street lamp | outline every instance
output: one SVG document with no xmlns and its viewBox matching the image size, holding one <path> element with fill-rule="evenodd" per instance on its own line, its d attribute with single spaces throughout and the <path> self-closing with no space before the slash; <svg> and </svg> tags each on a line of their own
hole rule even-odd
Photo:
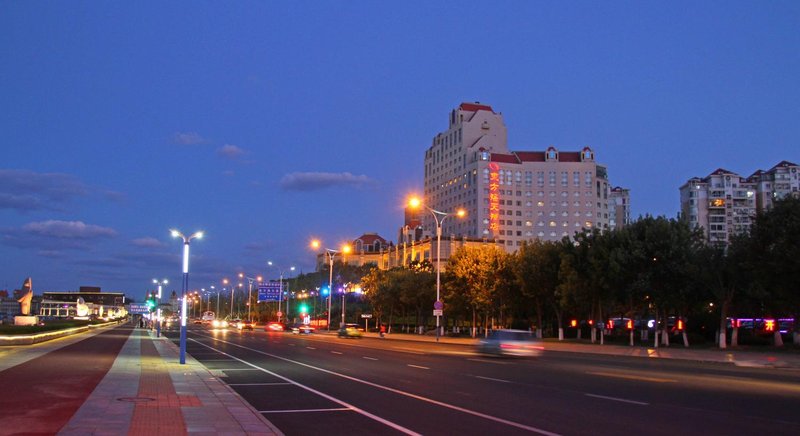
<svg viewBox="0 0 800 436">
<path fill-rule="evenodd" d="M 232 320 L 233 318 L 233 314 L 234 294 L 234 289 L 232 284 L 230 288 L 231 292 L 231 301 L 230 306 L 229 319 Z M 224 278 L 222 281 L 223 285 L 227 286 L 230 283 L 228 279 Z"/>
<path fill-rule="evenodd" d="M 239 278 L 248 280 L 248 301 L 247 305 L 248 315 L 248 320 L 252 322 L 252 310 L 251 306 L 252 298 L 252 285 L 254 281 L 261 282 L 263 277 L 259 276 L 255 278 L 247 277 L 243 273 L 239 273 Z"/>
<path fill-rule="evenodd" d="M 280 275 L 279 284 L 279 300 L 278 311 L 280 314 L 281 308 L 281 304 L 283 297 L 283 292 L 282 283 L 284 274 L 284 270 L 279 267 L 274 265 L 272 261 L 268 261 L 267 263 L 269 267 L 274 267 L 278 270 Z M 291 272 L 295 270 L 295 266 L 290 266 L 289 271 Z M 288 298 L 289 298 L 287 295 L 287 321 L 288 319 L 288 305 L 289 303 Z M 278 317 L 278 323 L 281 319 L 280 315 Z"/>
<path fill-rule="evenodd" d="M 158 289 L 156 299 L 157 297 L 157 315 L 156 332 L 156 336 L 160 338 L 161 326 L 161 315 L 160 301 L 162 294 L 162 285 L 168 284 L 168 280 L 164 279 L 160 281 L 156 279 L 153 279 L 153 283 L 157 285 Z"/>
<path fill-rule="evenodd" d="M 182 238 L 184 244 L 183 253 L 183 281 L 182 288 L 181 311 L 180 342 L 180 364 L 185 364 L 186 344 L 186 310 L 187 306 L 186 295 L 188 288 L 189 258 L 189 249 L 190 241 L 195 238 L 201 239 L 203 236 L 203 231 L 198 231 L 187 237 L 177 230 L 171 230 L 171 235 L 175 238 Z"/>
<path fill-rule="evenodd" d="M 352 248 L 348 245 L 343 245 L 341 250 L 337 250 L 325 248 L 325 252 L 328 256 L 329 260 L 329 289 L 327 301 L 328 316 L 327 325 L 328 332 L 330 331 L 331 317 L 331 295 L 333 291 L 333 268 L 335 255 L 341 252 L 345 254 L 349 253 Z M 322 246 L 319 240 L 313 240 L 311 243 L 312 248 L 318 249 Z M 343 305 L 342 316 L 342 323 L 344 323 L 344 307 Z"/>
<path fill-rule="evenodd" d="M 439 211 L 431 208 L 424 204 L 418 199 L 418 198 L 414 197 L 409 200 L 409 206 L 413 208 L 424 207 L 429 211 L 430 211 L 436 223 L 437 247 L 437 264 L 436 287 L 436 297 L 435 310 L 441 310 L 440 289 L 441 252 L 441 244 L 442 224 L 447 217 L 455 215 L 460 218 L 464 217 L 466 213 L 464 209 L 459 209 L 454 213 L 448 213 Z M 436 314 L 436 341 L 439 342 L 440 330 L 440 315 Z"/>
</svg>

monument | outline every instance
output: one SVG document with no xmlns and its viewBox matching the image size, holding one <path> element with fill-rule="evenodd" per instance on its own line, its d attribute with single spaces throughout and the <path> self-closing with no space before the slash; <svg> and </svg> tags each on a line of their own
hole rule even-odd
<svg viewBox="0 0 800 436">
<path fill-rule="evenodd" d="M 21 291 L 21 297 L 17 300 L 20 304 L 20 315 L 14 317 L 14 325 L 34 325 L 38 324 L 38 317 L 30 314 L 31 302 L 33 296 L 32 285 L 32 280 L 29 276 L 24 282 Z"/>
</svg>

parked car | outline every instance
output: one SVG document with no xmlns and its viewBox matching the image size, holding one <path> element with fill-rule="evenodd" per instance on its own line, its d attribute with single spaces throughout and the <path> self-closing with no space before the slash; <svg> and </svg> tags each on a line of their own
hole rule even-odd
<svg viewBox="0 0 800 436">
<path fill-rule="evenodd" d="M 286 330 L 285 326 L 282 323 L 278 322 L 270 322 L 265 325 L 265 331 L 270 332 L 282 332 Z"/>
<path fill-rule="evenodd" d="M 541 355 L 544 349 L 539 341 L 533 336 L 531 332 L 523 330 L 492 330 L 488 337 L 479 341 L 477 348 L 478 352 L 503 356 L 524 356 L 529 357 Z"/>
<path fill-rule="evenodd" d="M 311 326 L 306 324 L 296 324 L 291 327 L 292 334 L 309 334 L 313 333 L 315 329 Z"/>
<path fill-rule="evenodd" d="M 349 323 L 344 325 L 339 329 L 338 333 L 338 337 L 353 338 L 360 338 L 364 335 L 361 330 L 357 324 L 351 323 L 353 324 Z"/>
</svg>

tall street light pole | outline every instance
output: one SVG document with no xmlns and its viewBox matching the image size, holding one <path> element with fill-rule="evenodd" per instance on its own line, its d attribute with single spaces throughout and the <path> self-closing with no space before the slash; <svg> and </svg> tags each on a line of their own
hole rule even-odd
<svg viewBox="0 0 800 436">
<path fill-rule="evenodd" d="M 232 320 L 233 318 L 233 314 L 234 294 L 234 289 L 232 283 L 231 285 L 231 301 L 230 306 L 229 319 Z M 223 279 L 223 284 L 227 286 L 229 284 L 229 280 L 226 278 L 227 279 Z"/>
<path fill-rule="evenodd" d="M 171 235 L 176 238 L 182 238 L 184 244 L 183 253 L 183 282 L 182 287 L 181 310 L 180 343 L 180 364 L 185 364 L 186 344 L 186 319 L 187 299 L 189 263 L 189 249 L 190 241 L 195 238 L 199 239 L 203 237 L 203 232 L 201 231 L 196 232 L 187 237 L 177 230 L 171 230 Z"/>
<path fill-rule="evenodd" d="M 160 338 L 161 326 L 161 321 L 162 317 L 160 305 L 160 301 L 162 296 L 162 285 L 168 284 L 168 280 L 164 279 L 160 281 L 156 279 L 153 279 L 153 283 L 157 285 L 157 315 L 156 332 L 156 336 Z"/>
<path fill-rule="evenodd" d="M 328 248 L 325 248 L 325 252 L 329 259 L 329 290 L 327 298 L 327 310 L 328 314 L 327 325 L 327 330 L 330 331 L 331 319 L 331 299 L 333 291 L 333 273 L 334 259 L 335 255 L 341 252 L 345 254 L 350 252 L 350 245 L 344 245 L 341 250 L 336 250 Z M 313 240 L 311 243 L 312 248 L 317 249 L 321 248 L 321 243 L 317 240 Z M 342 312 L 342 318 L 344 321 L 344 309 Z"/>
<path fill-rule="evenodd" d="M 436 301 L 434 304 L 434 308 L 437 312 L 436 317 L 436 340 L 438 343 L 441 332 L 440 331 L 440 316 L 438 311 L 441 311 L 443 306 L 440 297 L 440 282 L 441 260 L 441 244 L 442 224 L 447 217 L 452 216 L 464 217 L 466 213 L 463 209 L 459 209 L 454 213 L 448 213 L 439 211 L 431 208 L 424 204 L 417 198 L 413 198 L 409 201 L 409 205 L 413 208 L 417 208 L 421 206 L 425 207 L 429 211 L 430 211 L 436 223 L 437 247 L 437 263 L 436 286 Z"/>
<path fill-rule="evenodd" d="M 278 312 L 281 313 L 281 307 L 283 296 L 283 282 L 284 270 L 277 266 L 271 261 L 267 261 L 268 266 L 276 268 L 278 271 L 280 276 L 279 283 L 279 289 Z M 289 304 L 288 300 L 289 296 L 287 294 L 287 321 L 288 319 L 288 312 Z M 291 266 L 289 269 L 290 272 L 295 271 L 295 267 Z M 280 315 L 278 317 L 278 323 L 281 319 Z"/>
<path fill-rule="evenodd" d="M 247 305 L 248 313 L 248 320 L 252 322 L 252 305 L 251 307 L 252 299 L 252 285 L 254 281 L 261 282 L 262 277 L 253 278 L 245 276 L 244 273 L 239 273 L 240 279 L 246 279 L 248 282 L 248 301 Z"/>
</svg>

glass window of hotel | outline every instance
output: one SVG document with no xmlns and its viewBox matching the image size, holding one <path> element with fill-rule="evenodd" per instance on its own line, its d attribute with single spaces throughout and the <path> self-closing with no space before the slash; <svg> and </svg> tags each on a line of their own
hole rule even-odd
<svg viewBox="0 0 800 436">
<path fill-rule="evenodd" d="M 558 224 L 554 221 L 550 221 L 549 224 L 550 227 L 554 227 Z"/>
<path fill-rule="evenodd" d="M 517 183 L 521 183 L 522 179 L 522 174 L 520 171 L 516 171 L 515 175 L 515 179 Z"/>
<path fill-rule="evenodd" d="M 556 237 L 556 232 L 552 231 L 554 232 L 550 232 L 550 236 L 552 237 Z"/>
<path fill-rule="evenodd" d="M 542 171 L 538 171 L 537 174 L 537 182 L 538 186 L 543 186 L 544 184 L 544 172 Z"/>
<path fill-rule="evenodd" d="M 580 227 L 580 223 L 579 222 L 575 222 L 574 225 L 574 227 Z"/>
<path fill-rule="evenodd" d="M 573 194 L 574 197 L 580 197 L 580 192 L 578 191 L 574 191 Z"/>
<path fill-rule="evenodd" d="M 568 226 L 568 222 L 567 221 L 563 221 L 562 223 L 562 227 L 566 227 Z"/>
<path fill-rule="evenodd" d="M 549 191 L 549 196 L 551 197 L 555 197 L 556 194 L 555 191 Z"/>
<path fill-rule="evenodd" d="M 540 221 L 536 224 L 540 227 L 542 227 L 546 224 L 542 221 Z"/>
<path fill-rule="evenodd" d="M 537 194 L 538 197 L 543 197 L 544 195 L 544 191 L 538 191 Z"/>
<path fill-rule="evenodd" d="M 545 235 L 545 233 L 541 231 L 536 234 L 540 237 L 544 237 Z"/>
<path fill-rule="evenodd" d="M 568 192 L 566 191 L 562 191 L 561 193 L 561 197 L 567 198 L 566 197 L 568 196 Z"/>
<path fill-rule="evenodd" d="M 531 197 L 532 195 L 532 191 L 526 191 L 525 193 L 526 197 Z"/>
<path fill-rule="evenodd" d="M 532 207 L 532 203 L 533 205 L 532 201 L 526 201 L 526 207 Z"/>
<path fill-rule="evenodd" d="M 526 221 L 525 222 L 525 226 L 527 227 L 531 227 L 533 225 L 532 221 L 528 221 L 530 220 Z"/>
<path fill-rule="evenodd" d="M 555 186 L 556 176 L 556 175 L 555 171 L 550 171 L 549 174 L 549 186 Z"/>
<path fill-rule="evenodd" d="M 577 200 L 573 202 L 573 206 L 576 207 L 580 207 L 580 201 Z"/>
<path fill-rule="evenodd" d="M 533 236 L 533 232 L 531 231 L 527 231 L 526 234 L 526 236 L 531 237 L 529 236 Z"/>
<path fill-rule="evenodd" d="M 573 174 L 573 185 L 576 186 L 580 186 L 580 172 L 578 171 L 574 171 Z"/>
<path fill-rule="evenodd" d="M 575 217 L 580 216 L 580 212 L 579 211 L 575 211 L 574 214 Z"/>
<path fill-rule="evenodd" d="M 540 210 L 540 211 L 537 212 L 537 216 L 543 216 L 544 212 Z"/>
<path fill-rule="evenodd" d="M 512 173 L 510 170 L 506 172 L 506 179 L 507 185 L 511 185 L 512 183 Z"/>
<path fill-rule="evenodd" d="M 549 216 L 554 217 L 556 216 L 556 212 L 554 211 L 550 211 Z"/>
<path fill-rule="evenodd" d="M 587 228 L 591 228 L 592 226 L 592 222 L 590 221 L 586 221 L 585 223 L 585 227 Z"/>
<path fill-rule="evenodd" d="M 562 171 L 561 174 L 561 186 L 568 186 L 568 172 L 564 171 Z"/>
<path fill-rule="evenodd" d="M 544 202 L 542 201 L 538 201 L 537 204 L 538 207 L 542 207 L 544 206 Z"/>
<path fill-rule="evenodd" d="M 516 236 L 522 236 L 522 231 L 516 231 Z"/>
<path fill-rule="evenodd" d="M 568 212 L 567 211 L 563 211 L 561 215 L 564 217 L 568 216 Z"/>
<path fill-rule="evenodd" d="M 585 185 L 591 187 L 592 185 L 592 173 L 588 171 L 586 172 L 585 173 Z"/>
<path fill-rule="evenodd" d="M 566 201 L 562 201 L 561 204 L 562 207 L 566 207 L 568 206 L 568 202 Z"/>
</svg>

